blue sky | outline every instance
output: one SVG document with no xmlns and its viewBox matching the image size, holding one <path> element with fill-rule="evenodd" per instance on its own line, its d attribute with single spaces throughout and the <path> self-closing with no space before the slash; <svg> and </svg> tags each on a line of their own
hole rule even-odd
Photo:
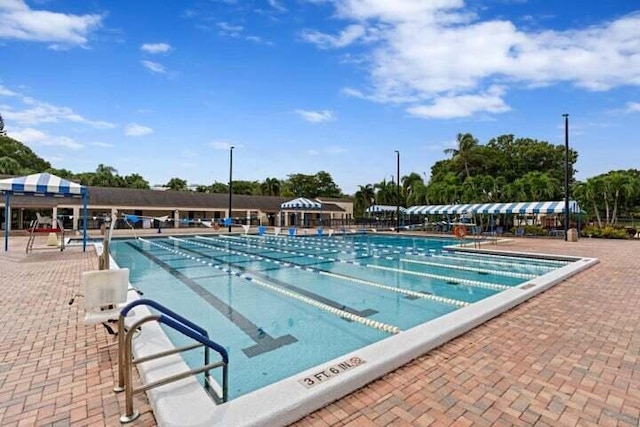
<svg viewBox="0 0 640 427">
<path fill-rule="evenodd" d="M 21 140 L 56 167 L 78 172 L 95 170 L 99 162 L 115 167 L 121 175 L 138 172 L 153 184 L 163 184 L 176 175 L 195 185 L 228 181 L 229 145 L 234 145 L 234 179 L 255 180 L 326 170 L 346 193 L 353 193 L 359 184 L 390 180 L 396 169 L 395 149 L 401 151 L 401 174 L 428 172 L 435 161 L 440 160 L 459 132 L 471 132 L 484 144 L 492 137 L 507 133 L 564 144 L 563 113 L 570 113 L 570 144 L 579 151 L 578 176 L 579 180 L 614 169 L 640 168 L 640 6 L 636 0 L 599 1 L 507 0 L 198 0 L 194 1 L 0 0 L 0 109 L 9 135 Z"/>
</svg>

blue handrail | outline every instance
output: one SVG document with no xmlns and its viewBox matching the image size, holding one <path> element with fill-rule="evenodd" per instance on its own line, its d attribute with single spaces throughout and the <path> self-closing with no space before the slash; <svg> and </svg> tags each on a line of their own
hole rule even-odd
<svg viewBox="0 0 640 427">
<path fill-rule="evenodd" d="M 200 334 L 195 333 L 195 331 L 177 322 L 173 319 L 164 315 L 160 315 L 159 322 L 163 323 L 172 328 L 184 334 L 206 346 L 212 349 L 220 354 L 225 364 L 228 364 L 228 354 L 225 348 L 216 343 L 212 341 L 207 337 Z"/>
<path fill-rule="evenodd" d="M 207 331 L 203 328 L 180 315 L 167 308 L 160 304 L 155 301 L 148 299 L 139 299 L 130 303 L 126 306 L 120 312 L 121 316 L 126 317 L 130 311 L 135 307 L 141 305 L 147 305 L 152 307 L 164 314 L 173 318 L 186 325 L 193 330 L 208 338 L 209 336 Z"/>
</svg>

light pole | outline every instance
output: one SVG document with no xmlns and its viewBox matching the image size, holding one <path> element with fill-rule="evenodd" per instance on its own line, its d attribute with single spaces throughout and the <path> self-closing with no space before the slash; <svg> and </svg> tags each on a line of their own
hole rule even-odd
<svg viewBox="0 0 640 427">
<path fill-rule="evenodd" d="M 229 167 L 229 223 L 228 232 L 231 232 L 232 226 L 232 178 L 233 156 L 233 151 L 235 147 L 234 146 L 230 146 Z"/>
<path fill-rule="evenodd" d="M 400 153 L 397 149 L 393 151 L 396 153 L 397 161 L 397 169 L 396 173 L 397 181 L 396 179 L 397 190 L 396 199 L 397 197 L 396 210 L 396 232 L 399 233 L 400 221 L 400 216 L 399 218 L 400 212 Z"/>
<path fill-rule="evenodd" d="M 563 116 L 565 120 L 565 163 L 564 192 L 564 240 L 568 242 L 569 216 L 569 114 L 564 113 Z"/>
</svg>

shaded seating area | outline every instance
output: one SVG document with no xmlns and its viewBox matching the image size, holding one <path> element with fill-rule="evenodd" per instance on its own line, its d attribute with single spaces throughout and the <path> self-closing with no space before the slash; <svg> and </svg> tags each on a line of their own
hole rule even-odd
<svg viewBox="0 0 640 427">
<path fill-rule="evenodd" d="M 471 222 L 480 227 L 482 232 L 487 232 L 502 235 L 510 229 L 515 236 L 524 236 L 528 227 L 535 227 L 541 231 L 541 235 L 546 235 L 552 237 L 565 237 L 564 228 L 557 227 L 558 217 L 566 212 L 564 201 L 534 201 L 528 202 L 435 205 L 427 205 L 413 206 L 406 209 L 405 214 L 409 216 L 409 223 L 412 224 L 417 222 L 429 224 L 428 230 L 447 233 L 458 223 Z M 569 201 L 569 213 L 575 215 L 580 214 L 581 211 L 576 201 Z M 538 219 L 545 216 L 551 218 L 550 226 L 545 227 Z M 428 220 L 435 217 L 437 221 L 429 222 Z"/>
</svg>

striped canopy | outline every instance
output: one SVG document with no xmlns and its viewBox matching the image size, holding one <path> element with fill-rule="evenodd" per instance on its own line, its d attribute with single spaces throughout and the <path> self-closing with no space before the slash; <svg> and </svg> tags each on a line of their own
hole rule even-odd
<svg viewBox="0 0 640 427">
<path fill-rule="evenodd" d="M 463 214 L 467 213 L 476 214 L 554 214 L 564 213 L 564 201 L 539 201 L 535 202 L 490 203 L 484 204 L 464 204 L 412 206 L 405 211 L 406 214 L 420 215 L 441 214 Z M 569 201 L 569 211 L 577 214 L 580 210 L 576 201 Z"/>
<path fill-rule="evenodd" d="M 372 205 L 365 210 L 365 212 L 370 213 L 396 212 L 397 210 L 397 206 L 385 205 Z M 404 213 L 406 209 L 404 207 L 400 207 L 399 209 L 401 213 Z"/>
<path fill-rule="evenodd" d="M 305 198 L 301 197 L 290 201 L 282 203 L 280 207 L 282 209 L 322 209 L 322 204 L 314 200 L 312 200 Z"/>
<path fill-rule="evenodd" d="M 0 193 L 5 194 L 5 243 L 4 248 L 7 253 L 9 246 L 9 237 L 11 225 L 11 213 L 10 200 L 12 195 L 42 196 L 47 197 L 81 197 L 83 208 L 83 253 L 86 249 L 87 239 L 87 214 L 88 194 L 87 187 L 80 185 L 48 173 L 40 173 L 24 176 L 0 180 Z"/>
<path fill-rule="evenodd" d="M 87 188 L 81 185 L 56 176 L 48 173 L 41 173 L 25 176 L 0 180 L 0 192 L 10 192 L 14 194 L 41 195 L 49 195 L 53 196 L 57 195 L 68 196 L 81 196 L 87 193 Z"/>
</svg>

